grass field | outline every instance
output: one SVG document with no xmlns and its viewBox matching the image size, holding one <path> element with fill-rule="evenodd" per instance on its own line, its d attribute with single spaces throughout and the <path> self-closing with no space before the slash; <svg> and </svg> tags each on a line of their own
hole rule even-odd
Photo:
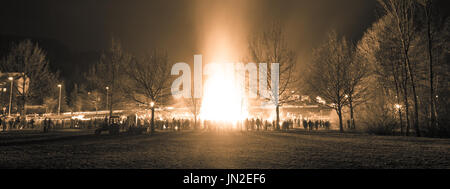
<svg viewBox="0 0 450 189">
<path fill-rule="evenodd" d="M 450 139 L 419 138 L 413 137 L 376 136 L 360 134 L 342 134 L 334 132 L 307 132 L 299 130 L 287 132 L 226 132 L 222 133 L 198 131 L 168 132 L 158 132 L 152 136 L 146 135 L 94 136 L 91 131 L 81 132 L 69 131 L 65 132 L 41 133 L 30 131 L 26 132 L 0 133 L 0 168 L 195 168 L 240 168 L 244 169 L 287 168 L 443 168 L 450 169 Z"/>
</svg>

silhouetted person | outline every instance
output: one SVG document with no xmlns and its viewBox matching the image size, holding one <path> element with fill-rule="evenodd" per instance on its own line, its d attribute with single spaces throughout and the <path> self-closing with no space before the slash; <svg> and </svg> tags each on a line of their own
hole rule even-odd
<svg viewBox="0 0 450 189">
<path fill-rule="evenodd" d="M 29 123 L 30 124 L 32 129 L 34 129 L 34 119 L 31 119 Z"/>
<path fill-rule="evenodd" d="M 48 129 L 47 127 L 48 123 L 48 118 L 45 118 L 43 122 L 43 132 L 46 133 L 47 133 Z"/>
<path fill-rule="evenodd" d="M 324 125 L 327 130 L 330 129 L 330 122 L 328 121 L 327 120 L 324 124 Z"/>
<path fill-rule="evenodd" d="M 50 117 L 47 122 L 47 132 L 49 132 L 51 128 L 52 124 L 52 121 Z"/>
<path fill-rule="evenodd" d="M 288 124 L 289 124 L 288 121 L 287 122 L 286 120 L 282 122 L 282 130 L 287 130 Z"/>
<path fill-rule="evenodd" d="M 259 132 L 261 125 L 261 121 L 258 117 L 256 120 L 257 131 L 258 130 Z"/>
<path fill-rule="evenodd" d="M 313 127 L 313 123 L 310 119 L 308 122 L 309 131 L 310 130 L 311 131 Z"/>
<path fill-rule="evenodd" d="M 27 121 L 24 115 L 23 117 L 19 117 L 20 121 L 20 125 L 21 129 L 27 128 L 28 126 Z"/>
<path fill-rule="evenodd" d="M 250 130 L 249 129 L 250 122 L 248 118 L 245 120 L 244 126 L 246 131 Z"/>
<path fill-rule="evenodd" d="M 18 129 L 20 125 L 19 126 L 20 122 L 20 118 L 18 117 L 16 117 L 14 123 L 14 128 Z"/>
<path fill-rule="evenodd" d="M 250 123 L 251 127 L 250 125 L 252 131 L 253 129 L 254 131 L 255 125 L 255 120 L 256 119 L 252 118 Z"/>
<path fill-rule="evenodd" d="M 14 122 L 11 117 L 10 119 L 9 117 L 8 124 L 9 122 L 9 127 L 10 129 L 14 127 L 14 124 L 13 126 Z"/>
<path fill-rule="evenodd" d="M 4 119 L 0 117 L 0 123 L 2 127 L 2 131 L 5 132 L 6 130 L 6 121 L 4 124 L 4 121 L 3 123 Z"/>
</svg>

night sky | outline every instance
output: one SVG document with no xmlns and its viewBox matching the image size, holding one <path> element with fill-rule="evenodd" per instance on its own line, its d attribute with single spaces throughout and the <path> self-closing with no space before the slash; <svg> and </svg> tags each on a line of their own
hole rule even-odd
<svg viewBox="0 0 450 189">
<path fill-rule="evenodd" d="M 299 54 L 307 59 L 313 47 L 318 46 L 326 34 L 331 28 L 335 28 L 339 33 L 355 41 L 359 39 L 363 33 L 377 17 L 377 5 L 376 0 L 285 0 L 281 1 L 257 0 L 242 1 L 238 0 L 211 1 L 207 0 L 175 0 L 141 1 L 136 0 L 122 1 L 79 0 L 73 1 L 49 0 L 14 0 L 1 2 L 0 11 L 1 34 L 4 51 L 11 41 L 23 38 L 42 40 L 43 46 L 48 48 L 52 65 L 62 71 L 62 77 L 71 78 L 69 72 L 85 70 L 96 58 L 99 51 L 107 49 L 112 35 L 120 39 L 129 51 L 140 51 L 155 47 L 167 49 L 172 62 L 192 62 L 193 54 L 200 53 L 207 57 L 210 46 L 216 39 L 210 35 L 212 29 L 223 31 L 232 46 L 240 52 L 245 52 L 247 45 L 247 38 L 274 20 L 279 20 L 285 26 L 292 45 L 298 50 Z M 234 54 L 241 57 L 245 54 Z"/>
</svg>

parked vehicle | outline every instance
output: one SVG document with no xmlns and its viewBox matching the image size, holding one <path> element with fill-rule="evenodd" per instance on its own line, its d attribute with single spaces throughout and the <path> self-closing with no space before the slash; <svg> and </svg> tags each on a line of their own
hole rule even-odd
<svg viewBox="0 0 450 189">
<path fill-rule="evenodd" d="M 108 131 L 110 135 L 118 135 L 120 132 L 120 117 L 118 116 L 111 116 L 108 120 L 108 121 L 104 123 L 101 127 L 95 130 L 95 134 L 98 135 L 99 135 L 104 131 Z"/>
</svg>

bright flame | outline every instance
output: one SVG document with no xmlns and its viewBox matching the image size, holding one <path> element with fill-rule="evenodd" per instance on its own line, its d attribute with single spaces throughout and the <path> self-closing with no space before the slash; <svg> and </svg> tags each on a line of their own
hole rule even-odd
<svg viewBox="0 0 450 189">
<path fill-rule="evenodd" d="M 247 102 L 245 97 L 244 88 L 242 87 L 243 83 L 236 77 L 233 64 L 211 64 L 207 66 L 208 77 L 204 86 L 204 91 L 200 117 L 203 120 L 209 120 L 231 122 L 235 123 L 238 121 L 244 120 L 248 115 Z"/>
<path fill-rule="evenodd" d="M 204 25 L 206 33 L 201 37 L 201 42 L 206 59 L 204 62 L 212 64 L 206 64 L 203 71 L 204 75 L 203 92 L 199 118 L 203 120 L 216 121 L 231 123 L 235 125 L 239 121 L 243 120 L 248 117 L 247 101 L 244 88 L 241 86 L 245 84 L 238 79 L 234 66 L 231 62 L 235 62 L 245 54 L 241 49 L 246 49 L 244 30 L 244 23 L 239 21 L 235 22 L 229 22 L 230 18 L 229 9 L 217 8 L 213 7 L 207 10 L 213 10 L 208 17 L 203 17 L 205 25 Z M 229 4 L 231 8 L 235 4 Z"/>
</svg>

